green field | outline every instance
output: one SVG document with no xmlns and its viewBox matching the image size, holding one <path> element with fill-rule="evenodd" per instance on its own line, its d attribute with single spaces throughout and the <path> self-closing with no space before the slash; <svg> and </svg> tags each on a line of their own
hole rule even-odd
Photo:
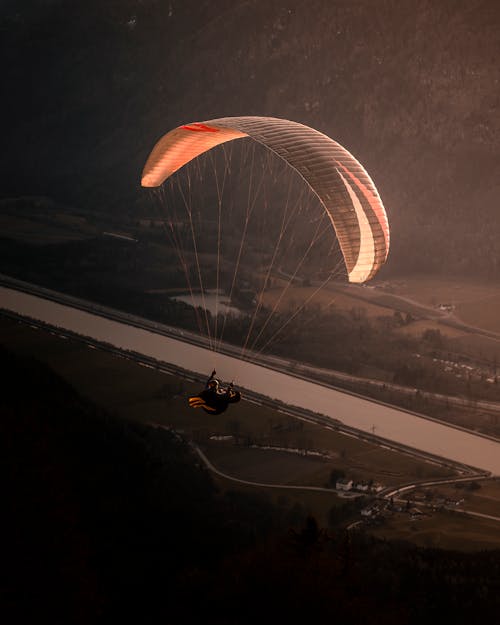
<svg viewBox="0 0 500 625">
<path fill-rule="evenodd" d="M 496 282 L 480 282 L 464 279 L 435 277 L 424 275 L 415 275 L 383 283 L 377 291 L 386 292 L 409 299 L 428 307 L 435 308 L 440 304 L 450 304 L 454 307 L 453 314 L 460 320 L 469 325 L 493 332 L 500 332 L 500 317 L 498 313 L 500 302 L 500 288 Z"/>
</svg>

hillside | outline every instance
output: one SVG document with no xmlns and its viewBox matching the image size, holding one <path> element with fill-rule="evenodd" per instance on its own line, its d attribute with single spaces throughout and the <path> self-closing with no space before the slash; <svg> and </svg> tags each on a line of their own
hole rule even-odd
<svg viewBox="0 0 500 625">
<path fill-rule="evenodd" d="M 149 148 L 163 132 L 183 122 L 229 115 L 269 115 L 289 118 L 314 126 L 344 144 L 367 166 L 381 193 L 392 223 L 392 252 L 383 276 L 414 271 L 498 277 L 499 229 L 496 211 L 500 165 L 497 156 L 500 139 L 498 41 L 500 10 L 494 0 L 382 1 L 315 0 L 214 2 L 138 0 L 70 2 L 66 0 L 31 0 L 20 7 L 8 2 L 1 19 L 4 97 L 1 103 L 3 118 L 10 120 L 4 129 L 1 163 L 3 197 L 46 196 L 68 205 L 112 215 L 138 215 L 145 200 L 139 185 L 140 172 Z"/>
<path fill-rule="evenodd" d="M 497 589 L 500 574 L 498 551 L 466 553 L 422 548 L 319 527 L 312 517 L 300 527 L 291 529 L 281 511 L 260 496 L 216 491 L 210 478 L 196 463 L 186 444 L 175 433 L 120 420 L 80 396 L 48 367 L 33 359 L 0 349 L 0 369 L 5 385 L 1 400 L 1 450 L 6 466 L 3 560 L 8 575 L 3 590 L 3 614 L 5 622 L 28 623 L 38 620 L 54 623 L 141 623 L 173 622 L 183 624 L 204 622 L 216 625 L 254 623 L 263 615 L 292 623 L 329 622 L 412 625 L 426 621 L 460 624 L 479 618 L 493 621 L 500 607 Z"/>
</svg>

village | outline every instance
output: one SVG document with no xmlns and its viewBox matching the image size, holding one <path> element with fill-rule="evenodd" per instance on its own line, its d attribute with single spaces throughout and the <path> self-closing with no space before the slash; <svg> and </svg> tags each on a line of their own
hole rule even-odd
<svg viewBox="0 0 500 625">
<path fill-rule="evenodd" d="M 362 519 L 352 525 L 358 525 L 362 523 L 368 525 L 381 525 L 389 518 L 397 514 L 406 515 L 410 521 L 416 521 L 426 518 L 431 518 L 433 512 L 446 510 L 450 511 L 459 510 L 465 500 L 462 496 L 458 499 L 444 496 L 438 492 L 427 489 L 420 489 L 413 492 L 411 498 L 402 500 L 392 497 L 388 499 L 380 495 L 386 488 L 380 483 L 369 484 L 365 482 L 358 482 L 346 477 L 340 477 L 335 484 L 335 489 L 339 497 L 348 498 L 355 498 L 368 495 L 375 496 L 360 512 Z"/>
</svg>

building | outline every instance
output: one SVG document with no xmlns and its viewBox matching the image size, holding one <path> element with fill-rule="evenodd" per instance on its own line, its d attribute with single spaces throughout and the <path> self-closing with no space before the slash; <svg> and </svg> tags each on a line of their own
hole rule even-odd
<svg viewBox="0 0 500 625">
<path fill-rule="evenodd" d="M 353 488 L 358 491 L 361 492 L 368 492 L 369 488 L 368 484 L 366 483 L 357 483 Z"/>
<path fill-rule="evenodd" d="M 372 504 L 361 510 L 361 515 L 365 517 L 369 517 L 376 516 L 380 511 L 379 507 L 375 504 L 376 505 Z"/>
<path fill-rule="evenodd" d="M 352 479 L 344 478 L 338 478 L 336 482 L 336 489 L 339 490 L 345 491 L 349 491 L 352 489 L 353 485 L 353 481 Z"/>
</svg>

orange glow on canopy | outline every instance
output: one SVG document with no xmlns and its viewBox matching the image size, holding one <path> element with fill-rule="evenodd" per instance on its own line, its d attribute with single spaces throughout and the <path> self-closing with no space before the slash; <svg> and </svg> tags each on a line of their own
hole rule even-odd
<svg viewBox="0 0 500 625">
<path fill-rule="evenodd" d="M 159 187 L 165 180 L 183 166 L 201 154 L 223 143 L 245 137 L 250 138 L 272 151 L 300 175 L 318 198 L 326 211 L 335 230 L 343 255 L 350 282 L 363 282 L 372 278 L 387 258 L 390 242 L 389 225 L 385 209 L 375 186 L 368 173 L 349 151 L 329 137 L 314 129 L 293 121 L 268 117 L 227 117 L 201 122 L 195 122 L 175 128 L 162 137 L 154 147 L 145 165 L 141 182 L 144 187 Z"/>
</svg>

